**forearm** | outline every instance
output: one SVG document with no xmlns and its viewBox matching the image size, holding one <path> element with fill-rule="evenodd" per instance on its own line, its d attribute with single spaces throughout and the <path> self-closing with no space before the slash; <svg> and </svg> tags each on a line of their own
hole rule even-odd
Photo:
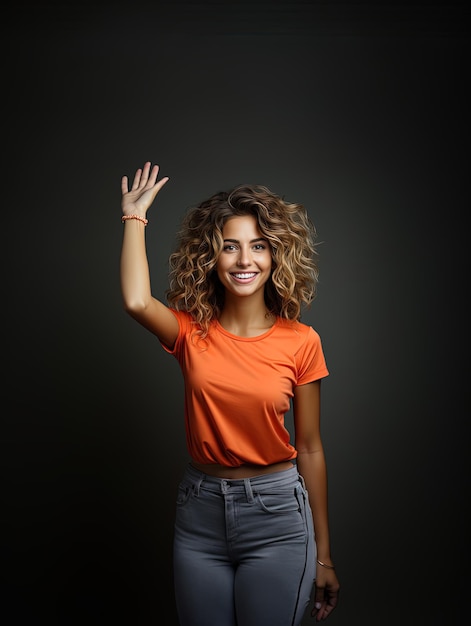
<svg viewBox="0 0 471 626">
<path fill-rule="evenodd" d="M 151 300 L 151 293 L 150 276 L 145 241 L 145 230 L 146 226 L 140 220 L 126 220 L 123 226 L 124 229 L 120 262 L 120 272 L 121 290 L 125 309 L 130 312 L 142 310 L 146 308 Z"/>
<path fill-rule="evenodd" d="M 318 559 L 326 563 L 331 564 L 330 540 L 328 510 L 328 497 L 327 474 L 326 464 L 323 449 L 321 448 L 312 452 L 299 452 L 297 459 L 297 467 L 305 482 L 308 493 L 310 505 L 312 510 L 317 550 Z"/>
</svg>

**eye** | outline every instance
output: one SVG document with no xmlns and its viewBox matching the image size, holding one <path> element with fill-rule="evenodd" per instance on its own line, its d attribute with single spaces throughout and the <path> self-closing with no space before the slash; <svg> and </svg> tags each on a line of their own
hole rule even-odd
<svg viewBox="0 0 471 626">
<path fill-rule="evenodd" d="M 266 245 L 262 243 L 257 243 L 259 244 L 255 244 L 254 249 L 257 251 L 262 251 L 266 249 Z"/>
<path fill-rule="evenodd" d="M 223 248 L 223 251 L 234 251 L 236 248 L 234 244 L 225 244 Z"/>
</svg>

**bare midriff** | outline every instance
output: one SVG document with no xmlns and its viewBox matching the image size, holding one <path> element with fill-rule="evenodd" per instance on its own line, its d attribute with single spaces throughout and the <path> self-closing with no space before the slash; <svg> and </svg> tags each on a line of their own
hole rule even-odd
<svg viewBox="0 0 471 626">
<path fill-rule="evenodd" d="M 234 479 L 249 478 L 261 475 L 274 473 L 287 470 L 293 467 L 293 463 L 290 461 L 286 461 L 265 466 L 245 464 L 238 467 L 230 467 L 217 464 L 202 464 L 192 461 L 191 465 L 202 472 L 219 478 L 228 479 Z"/>
</svg>

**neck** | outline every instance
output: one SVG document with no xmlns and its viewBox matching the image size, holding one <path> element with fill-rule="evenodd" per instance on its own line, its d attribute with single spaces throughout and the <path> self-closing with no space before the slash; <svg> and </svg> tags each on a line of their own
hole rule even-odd
<svg viewBox="0 0 471 626">
<path fill-rule="evenodd" d="M 269 313 L 263 301 L 256 303 L 250 302 L 250 298 L 240 299 L 239 297 L 236 301 L 229 299 L 225 303 L 223 310 L 219 318 L 219 323 L 227 330 L 235 334 L 249 336 L 263 332 L 272 326 L 276 317 Z"/>
</svg>

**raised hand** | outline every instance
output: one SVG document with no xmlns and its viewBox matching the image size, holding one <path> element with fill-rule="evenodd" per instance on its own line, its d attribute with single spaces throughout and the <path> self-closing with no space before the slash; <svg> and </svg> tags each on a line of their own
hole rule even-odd
<svg viewBox="0 0 471 626">
<path fill-rule="evenodd" d="M 138 215 L 145 218 L 147 211 L 151 205 L 160 189 L 164 186 L 170 177 L 164 177 L 157 182 L 157 178 L 159 170 L 159 166 L 155 165 L 151 167 L 151 163 L 149 161 L 145 163 L 143 168 L 140 168 L 136 171 L 131 189 L 129 191 L 128 178 L 126 175 L 122 177 L 121 182 L 122 200 L 121 204 L 123 215 Z"/>
</svg>

